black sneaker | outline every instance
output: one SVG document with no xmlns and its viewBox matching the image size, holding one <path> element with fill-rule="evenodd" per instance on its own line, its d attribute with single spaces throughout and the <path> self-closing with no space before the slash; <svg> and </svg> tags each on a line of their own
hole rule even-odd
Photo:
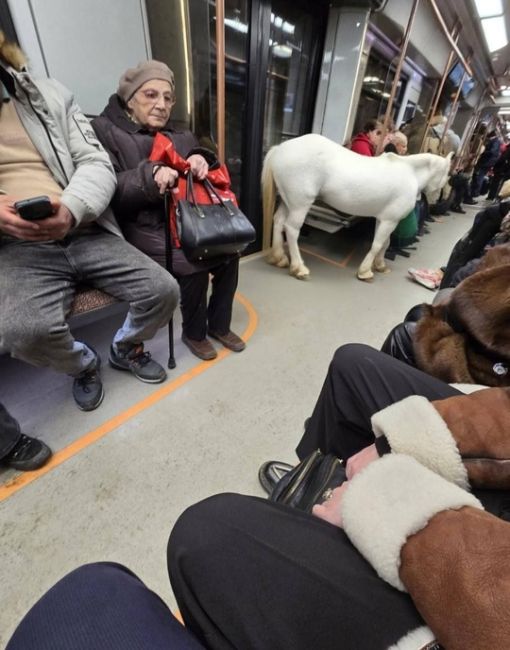
<svg viewBox="0 0 510 650">
<path fill-rule="evenodd" d="M 110 349 L 109 363 L 113 368 L 121 370 L 130 371 L 140 380 L 147 383 L 161 383 L 167 378 L 167 374 L 164 368 L 157 362 L 152 359 L 150 352 L 145 352 L 143 343 L 117 346 L 117 349 L 112 345 Z"/>
<path fill-rule="evenodd" d="M 101 359 L 96 352 L 96 357 L 91 366 L 74 378 L 72 393 L 76 403 L 79 409 L 85 411 L 91 411 L 95 409 L 102 403 L 104 396 L 104 391 L 100 375 L 100 371 Z"/>
<path fill-rule="evenodd" d="M 52 455 L 50 448 L 44 442 L 21 433 L 20 439 L 6 457 L 1 459 L 0 463 L 8 467 L 22 471 L 28 471 L 35 470 L 43 466 Z"/>
</svg>

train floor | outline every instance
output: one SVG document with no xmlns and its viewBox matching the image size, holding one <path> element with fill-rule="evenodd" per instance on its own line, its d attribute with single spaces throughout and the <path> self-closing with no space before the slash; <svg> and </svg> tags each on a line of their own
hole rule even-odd
<svg viewBox="0 0 510 650">
<path fill-rule="evenodd" d="M 171 526 L 186 507 L 210 495 L 227 491 L 263 495 L 256 476 L 260 463 L 271 458 L 295 462 L 294 448 L 302 433 L 304 419 L 310 414 L 335 348 L 347 342 L 363 342 L 379 348 L 387 333 L 414 304 L 431 300 L 434 293 L 408 279 L 407 267 L 437 267 L 445 263 L 455 241 L 470 227 L 477 210 L 466 208 L 467 212 L 438 218 L 409 259 L 399 257 L 387 263 L 392 273 L 377 275 L 372 283 L 358 282 L 354 272 L 370 244 L 364 228 L 329 235 L 312 229 L 301 241 L 305 260 L 312 273 L 309 281 L 297 281 L 284 270 L 266 264 L 261 254 L 243 259 L 232 329 L 247 338 L 247 349 L 239 354 L 224 352 L 213 362 L 199 362 L 180 342 L 180 316 L 176 316 L 176 367 L 163 385 L 148 385 L 103 364 L 105 400 L 95 412 L 83 413 L 75 408 L 71 395 L 71 379 L 46 369 L 37 369 L 4 356 L 0 358 L 1 400 L 20 421 L 25 432 L 42 438 L 56 451 L 52 465 L 39 472 L 22 474 L 0 469 L 0 561 L 2 567 L 0 621 L 0 648 L 4 646 L 18 621 L 39 596 L 67 572 L 84 563 L 103 560 L 122 562 L 135 572 L 173 608 L 175 604 L 166 572 L 166 543 Z M 106 361 L 111 337 L 124 315 L 117 310 L 104 319 L 76 326 L 75 335 L 91 343 Z M 160 362 L 167 356 L 166 331 L 161 331 L 148 347 Z"/>
</svg>

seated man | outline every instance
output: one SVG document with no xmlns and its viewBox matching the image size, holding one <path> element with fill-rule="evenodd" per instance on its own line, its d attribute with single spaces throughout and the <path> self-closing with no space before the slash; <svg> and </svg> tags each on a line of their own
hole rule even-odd
<svg viewBox="0 0 510 650">
<path fill-rule="evenodd" d="M 114 368 L 131 372 L 142 381 L 156 383 L 166 379 L 165 370 L 144 351 L 143 343 L 168 322 L 178 302 L 179 294 L 177 283 L 165 270 L 124 241 L 108 205 L 115 189 L 115 175 L 108 157 L 69 91 L 52 80 L 33 81 L 26 69 L 24 59 L 19 49 L 7 43 L 0 31 L 0 85 L 3 95 L 0 117 L 0 240 L 0 347 L 15 357 L 38 366 L 49 366 L 74 377 L 73 396 L 79 408 L 86 411 L 94 409 L 101 403 L 104 393 L 99 373 L 100 358 L 92 348 L 73 339 L 66 321 L 77 283 L 85 283 L 131 304 L 126 320 L 114 337 L 109 362 Z M 17 212 L 14 202 L 41 195 L 50 195 L 54 214 L 36 221 L 24 220 Z"/>
<path fill-rule="evenodd" d="M 124 567 L 105 563 L 84 566 L 63 578 L 27 614 L 7 646 L 7 650 L 101 650 L 107 637 L 109 650 L 197 648 L 196 641 L 209 650 L 233 648 L 351 650 L 420 650 L 505 648 L 510 637 L 510 584 L 507 558 L 510 551 L 510 525 L 483 511 L 479 499 L 483 485 L 501 492 L 510 485 L 510 446 L 506 432 L 510 424 L 510 391 L 503 389 L 482 390 L 467 396 L 364 345 L 348 345 L 338 350 L 312 418 L 317 423 L 321 410 L 331 414 L 322 421 L 333 428 L 328 439 L 359 436 L 354 449 L 377 438 L 382 444 L 362 449 L 347 465 L 348 481 L 311 515 L 267 500 L 232 494 L 217 495 L 190 508 L 178 519 L 168 542 L 168 563 L 171 582 L 187 630 L 178 627 L 163 603 Z M 352 398 L 354 402 L 352 412 L 341 402 Z"/>
<path fill-rule="evenodd" d="M 51 450 L 44 442 L 28 436 L 20 431 L 19 423 L 12 417 L 2 404 L 0 404 L 0 465 L 22 471 L 26 471 L 38 469 L 46 463 L 51 456 Z"/>
</svg>

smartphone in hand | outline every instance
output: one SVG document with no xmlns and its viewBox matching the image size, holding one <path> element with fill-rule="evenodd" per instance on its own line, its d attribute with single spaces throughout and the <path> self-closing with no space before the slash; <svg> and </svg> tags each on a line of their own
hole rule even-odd
<svg viewBox="0 0 510 650">
<path fill-rule="evenodd" d="M 14 204 L 14 208 L 20 217 L 28 221 L 35 221 L 49 217 L 54 213 L 53 207 L 48 196 L 40 196 L 19 201 Z"/>
</svg>

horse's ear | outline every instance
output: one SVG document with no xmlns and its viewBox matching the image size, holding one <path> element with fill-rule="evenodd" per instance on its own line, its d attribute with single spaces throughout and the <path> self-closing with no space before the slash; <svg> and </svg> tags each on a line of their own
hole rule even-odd
<svg viewBox="0 0 510 650">
<path fill-rule="evenodd" d="M 449 162 L 451 162 L 451 161 L 454 156 L 454 152 L 452 150 L 451 153 L 450 151 L 446 157 Z"/>
</svg>

